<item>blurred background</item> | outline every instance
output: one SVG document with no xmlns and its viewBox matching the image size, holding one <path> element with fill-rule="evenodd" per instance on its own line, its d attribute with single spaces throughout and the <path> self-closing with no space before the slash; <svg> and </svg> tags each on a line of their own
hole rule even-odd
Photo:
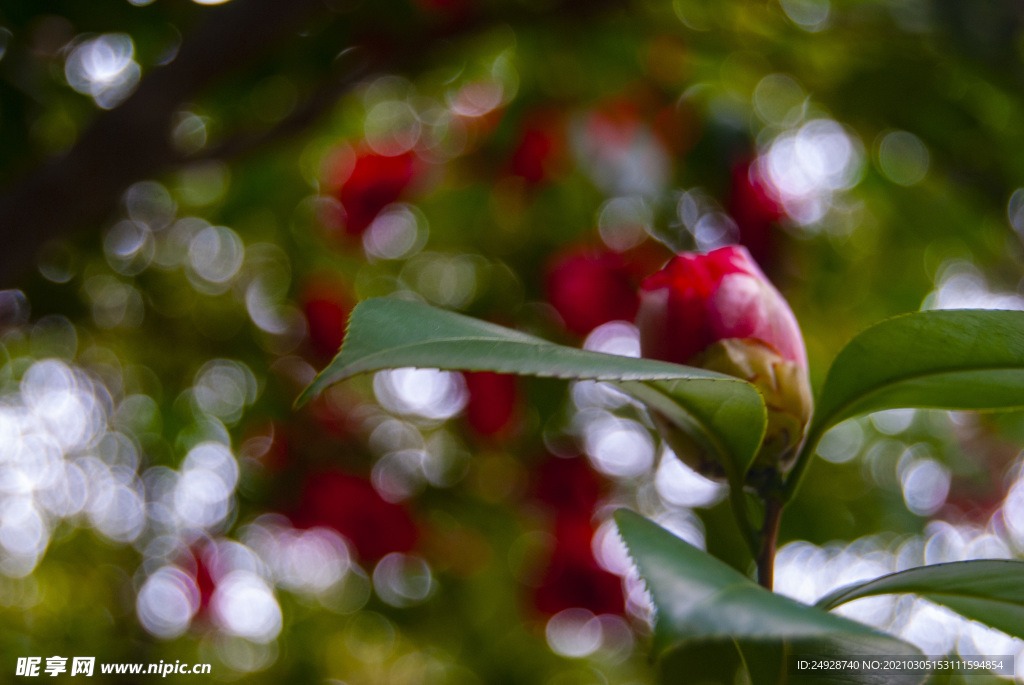
<svg viewBox="0 0 1024 685">
<path fill-rule="evenodd" d="M 681 465 L 634 402 L 603 384 L 403 369 L 336 385 L 298 412 L 291 403 L 341 345 L 350 308 L 360 299 L 389 295 L 419 300 L 588 349 L 638 356 L 636 287 L 673 253 L 742 242 L 793 305 L 804 331 L 816 388 L 834 354 L 852 335 L 884 317 L 925 308 L 1024 308 L 1024 9 L 1009 0 L 632 0 L 621 2 L 562 0 L 97 0 L 93 2 L 7 0 L 0 10 L 0 648 L 12 678 L 17 656 L 94 655 L 101 662 L 210 662 L 214 681 L 370 684 L 642 684 L 657 678 L 647 658 L 652 609 L 609 519 L 615 507 L 632 507 L 746 572 L 751 568 L 718 486 Z M 899 410 L 848 421 L 825 436 L 805 488 L 784 519 L 776 589 L 809 603 L 839 584 L 925 563 L 1020 556 L 1024 550 L 1023 416 Z M 913 641 L 927 654 L 1019 654 L 1024 645 L 913 597 L 853 602 L 841 611 Z"/>
</svg>

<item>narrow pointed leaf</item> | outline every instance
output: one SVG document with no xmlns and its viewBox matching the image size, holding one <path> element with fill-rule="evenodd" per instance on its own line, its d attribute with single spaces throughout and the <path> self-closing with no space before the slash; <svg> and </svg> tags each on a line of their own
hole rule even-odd
<svg viewBox="0 0 1024 685">
<path fill-rule="evenodd" d="M 665 362 L 606 354 L 561 346 L 527 334 L 426 305 L 395 299 L 379 298 L 361 302 L 353 312 L 342 350 L 296 401 L 299 406 L 326 387 L 355 375 L 392 368 L 411 367 L 510 373 L 548 377 L 622 382 L 625 392 L 659 404 L 674 421 L 687 422 L 742 473 L 757 451 L 765 425 L 765 409 L 758 390 L 744 381 L 708 371 Z"/>
<path fill-rule="evenodd" d="M 819 600 L 816 605 L 825 610 L 830 610 L 847 602 L 864 597 L 898 593 L 913 593 L 951 609 L 968 618 L 989 625 L 1015 637 L 1024 638 L 1024 562 L 1005 560 L 976 560 L 932 565 L 915 568 L 840 588 Z"/>
<path fill-rule="evenodd" d="M 660 677 L 659 682 L 663 685 L 678 685 L 682 683 L 735 683 L 737 671 L 745 666 L 737 644 L 730 640 L 712 640 L 685 644 L 671 651 L 659 664 Z"/>
<path fill-rule="evenodd" d="M 819 436 L 829 427 L 856 415 L 898 407 L 989 410 L 1024 407 L 1024 312 L 984 310 L 948 310 L 911 313 L 884 321 L 859 334 L 838 354 L 829 371 L 818 402 L 811 432 Z"/>
<path fill-rule="evenodd" d="M 712 372 L 665 362 L 604 354 L 558 345 L 534 336 L 449 311 L 414 302 L 388 298 L 376 298 L 361 302 L 353 311 L 342 350 L 305 391 L 299 401 L 304 402 L 327 386 L 358 374 L 392 368 L 407 367 L 483 370 L 560 378 L 582 378 L 613 381 L 690 379 L 699 381 L 724 380 L 739 386 L 737 379 Z"/>
<path fill-rule="evenodd" d="M 862 655 L 919 656 L 915 648 L 893 637 L 876 632 L 868 627 L 768 591 L 721 562 L 632 511 L 619 510 L 616 515 L 619 531 L 649 590 L 657 610 L 655 648 L 660 654 L 692 643 L 732 640 L 739 645 L 758 643 L 790 646 L 795 653 L 830 655 Z M 835 682 L 919 683 L 924 676 L 905 674 L 888 674 L 880 681 L 877 674 L 839 673 Z M 825 678 L 814 682 L 831 682 Z"/>
</svg>

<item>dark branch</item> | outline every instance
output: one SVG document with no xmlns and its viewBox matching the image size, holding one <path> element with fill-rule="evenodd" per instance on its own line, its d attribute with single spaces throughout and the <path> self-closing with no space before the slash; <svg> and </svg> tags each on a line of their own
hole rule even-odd
<svg viewBox="0 0 1024 685">
<path fill-rule="evenodd" d="M 769 590 L 773 590 L 774 580 L 774 565 L 779 529 L 784 506 L 780 500 L 773 496 L 769 496 L 766 500 L 765 522 L 762 531 L 762 546 L 757 561 L 757 567 L 758 583 Z"/>
<path fill-rule="evenodd" d="M 12 285 L 32 264 L 35 255 L 46 242 L 100 222 L 110 214 L 124 190 L 136 180 L 154 176 L 180 160 L 170 138 L 173 115 L 211 84 L 239 70 L 302 27 L 302 22 L 323 6 L 321 0 L 238 0 L 209 10 L 210 17 L 192 36 L 184 41 L 174 61 L 156 69 L 141 82 L 139 87 L 120 107 L 101 113 L 69 152 L 42 167 L 0 195 L 0 231 L 5 245 L 0 254 L 0 285 Z"/>
<path fill-rule="evenodd" d="M 183 164 L 203 159 L 234 157 L 306 129 L 350 87 L 371 69 L 419 69 L 429 51 L 457 36 L 471 32 L 500 19 L 480 13 L 453 21 L 435 23 L 426 33 L 394 35 L 386 31 L 376 33 L 368 43 L 377 47 L 356 54 L 353 66 L 331 80 L 283 121 L 265 133 L 232 138 L 193 157 L 181 156 L 171 142 L 173 117 L 215 82 L 240 70 L 301 29 L 306 21 L 326 9 L 324 0 L 236 0 L 226 5 L 210 8 L 207 22 L 183 43 L 174 61 L 151 72 L 132 95 L 117 108 L 101 113 L 69 152 L 22 179 L 17 185 L 0 194 L 0 233 L 5 249 L 0 252 L 0 287 L 13 285 L 32 265 L 40 248 L 47 242 L 102 223 L 113 212 L 125 189 L 136 181 L 151 178 Z M 552 12 L 519 11 L 517 19 L 536 22 L 570 18 L 575 27 L 584 18 L 617 6 L 617 0 L 568 0 Z M 370 26 L 364 38 L 375 30 Z"/>
<path fill-rule="evenodd" d="M 194 162 L 206 160 L 219 160 L 239 157 L 279 141 L 301 133 L 309 128 L 337 102 L 339 98 L 369 72 L 370 60 L 366 57 L 353 61 L 353 65 L 343 75 L 335 77 L 325 84 L 284 118 L 268 130 L 258 133 L 240 134 L 204 149 L 182 161 Z"/>
</svg>

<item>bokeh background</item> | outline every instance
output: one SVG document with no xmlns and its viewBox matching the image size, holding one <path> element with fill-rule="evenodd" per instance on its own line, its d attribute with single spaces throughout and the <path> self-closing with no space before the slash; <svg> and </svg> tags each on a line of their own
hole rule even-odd
<svg viewBox="0 0 1024 685">
<path fill-rule="evenodd" d="M 97 0 L 93 2 L 8 0 L 0 10 L 0 668 L 12 679 L 17 656 L 94 655 L 101 662 L 210 662 L 214 681 L 374 684 L 642 684 L 657 679 L 647 656 L 652 609 L 609 519 L 615 507 L 632 507 L 746 572 L 751 567 L 717 485 L 686 469 L 661 442 L 641 408 L 603 384 L 403 369 L 345 382 L 296 412 L 291 403 L 342 343 L 347 315 L 359 299 L 388 295 L 423 301 L 588 349 L 637 355 L 636 290 L 672 253 L 742 242 L 790 301 L 803 327 L 816 387 L 835 352 L 855 333 L 885 317 L 922 308 L 1024 308 L 1024 10 L 1011 0 L 631 0 L 620 2 L 561 0 Z M 846 422 L 825 437 L 804 489 L 784 519 L 776 589 L 810 603 L 839 584 L 929 562 L 1019 557 L 1024 549 L 1023 416 L 898 410 Z M 860 600 L 841 611 L 907 638 L 928 654 L 1021 654 L 1024 644 L 909 597 Z"/>
</svg>

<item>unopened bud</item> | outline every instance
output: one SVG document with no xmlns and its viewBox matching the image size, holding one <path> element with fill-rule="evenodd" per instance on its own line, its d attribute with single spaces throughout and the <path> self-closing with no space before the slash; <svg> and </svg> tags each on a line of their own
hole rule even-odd
<svg viewBox="0 0 1024 685">
<path fill-rule="evenodd" d="M 706 254 L 680 254 L 661 271 L 645 280 L 642 287 L 640 308 L 637 319 L 644 356 L 703 368 L 744 379 L 757 387 L 765 399 L 769 421 L 764 440 L 748 476 L 748 485 L 759 488 L 774 473 L 784 471 L 792 461 L 811 415 L 812 404 L 803 339 L 796 319 L 785 300 L 759 269 L 742 246 L 721 248 Z M 708 477 L 724 478 L 724 466 L 694 439 L 659 415 L 653 418 L 665 439 L 683 461 Z"/>
<path fill-rule="evenodd" d="M 767 425 L 762 444 L 748 473 L 748 484 L 756 486 L 768 476 L 770 470 L 783 471 L 792 463 L 811 415 L 813 405 L 806 371 L 801 365 L 785 359 L 765 344 L 753 339 L 728 339 L 717 342 L 705 350 L 695 361 L 696 366 L 743 379 L 754 385 L 761 393 L 767 409 Z"/>
</svg>

